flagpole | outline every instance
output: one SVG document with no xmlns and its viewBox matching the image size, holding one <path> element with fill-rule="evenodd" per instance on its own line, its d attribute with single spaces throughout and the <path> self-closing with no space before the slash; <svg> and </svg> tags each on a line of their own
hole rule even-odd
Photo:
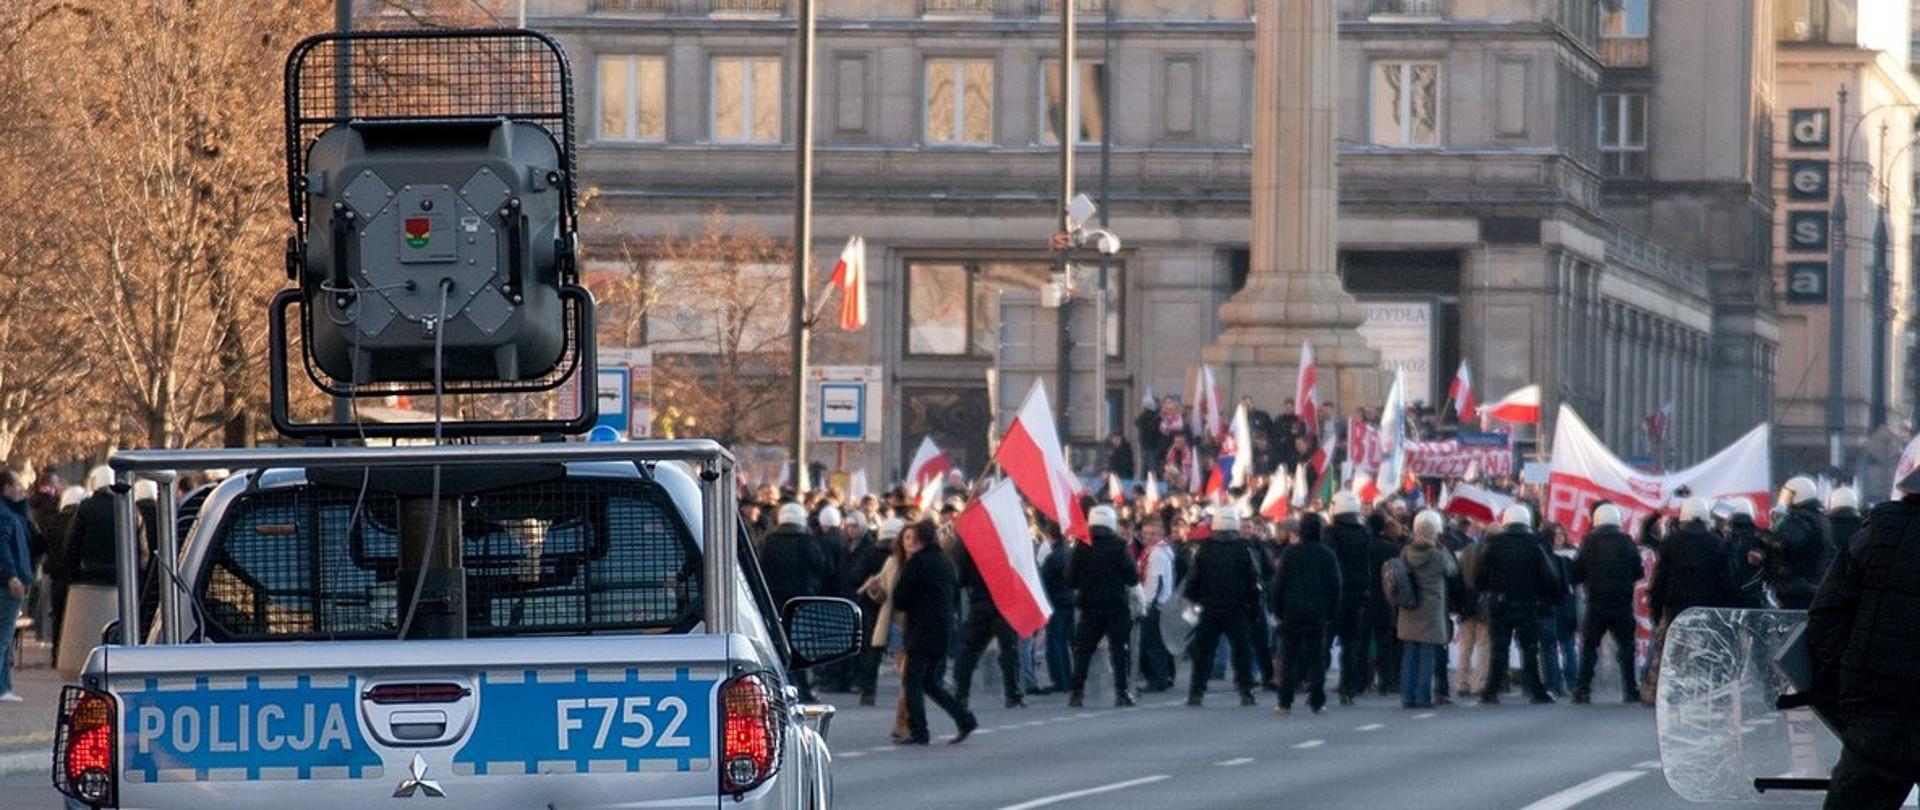
<svg viewBox="0 0 1920 810">
<path fill-rule="evenodd" d="M 810 327 L 814 312 L 810 314 L 808 303 L 811 250 L 814 167 L 814 66 L 816 19 L 814 0 L 799 0 L 796 88 L 796 125 L 795 199 L 790 290 L 790 345 L 793 392 L 790 416 L 792 420 L 789 453 L 794 470 L 793 480 L 797 488 L 805 489 L 807 471 L 807 393 L 809 370 Z"/>
</svg>

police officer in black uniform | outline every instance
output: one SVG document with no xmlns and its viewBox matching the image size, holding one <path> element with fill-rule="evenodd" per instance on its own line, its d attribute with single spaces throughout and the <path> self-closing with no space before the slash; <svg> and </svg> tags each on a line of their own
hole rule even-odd
<svg viewBox="0 0 1920 810">
<path fill-rule="evenodd" d="M 1843 754 L 1834 770 L 1825 806 L 1829 810 L 1892 810 L 1899 807 L 1920 780 L 1920 669 L 1915 663 L 1920 651 L 1920 472 L 1907 472 L 1897 484 L 1902 497 L 1873 508 L 1865 531 L 1854 535 L 1843 547 L 1810 608 L 1806 635 L 1813 664 L 1813 696 L 1843 741 Z"/>
<path fill-rule="evenodd" d="M 1780 556 L 1774 589 L 1782 608 L 1805 609 L 1809 606 L 1832 559 L 1833 544 L 1830 526 L 1819 499 L 1816 485 L 1803 475 L 1788 480 L 1782 492 L 1782 500 L 1788 504 L 1787 512 L 1773 529 Z"/>
<path fill-rule="evenodd" d="M 1187 705 L 1197 707 L 1202 705 L 1220 639 L 1224 635 L 1228 641 L 1236 685 L 1243 706 L 1255 706 L 1254 685 L 1247 632 L 1250 608 L 1255 602 L 1259 589 L 1252 552 L 1239 535 L 1241 519 L 1235 507 L 1228 505 L 1219 508 L 1212 520 L 1210 537 L 1201 542 L 1185 584 L 1186 597 L 1201 606 L 1202 612 L 1191 643 L 1192 677 Z"/>
<path fill-rule="evenodd" d="M 1541 681 L 1539 651 L 1539 614 L 1547 600 L 1557 600 L 1560 582 L 1545 549 L 1533 533 L 1531 509 L 1516 503 L 1502 512 L 1503 531 L 1491 536 L 1481 564 L 1479 588 L 1489 599 L 1491 648 L 1490 675 L 1480 701 L 1484 704 L 1497 704 L 1507 682 L 1509 646 L 1517 639 L 1523 656 L 1523 685 L 1536 705 L 1555 702 Z"/>
<path fill-rule="evenodd" d="M 1067 581 L 1073 589 L 1077 615 L 1073 638 L 1070 707 L 1080 707 L 1083 703 L 1085 686 L 1092 657 L 1102 639 L 1106 640 L 1114 682 L 1116 706 L 1127 707 L 1136 705 L 1129 686 L 1132 618 L 1127 590 L 1138 582 L 1138 571 L 1117 531 L 1118 515 L 1111 506 L 1101 505 L 1089 510 L 1087 518 L 1092 542 L 1074 545 L 1067 563 Z"/>
<path fill-rule="evenodd" d="M 1624 512 L 1613 504 L 1602 504 L 1594 510 L 1593 528 L 1587 535 L 1571 567 L 1571 582 L 1586 588 L 1587 608 L 1580 634 L 1579 676 L 1572 700 L 1579 704 L 1589 703 L 1597 664 L 1597 654 L 1603 637 L 1610 635 L 1614 640 L 1616 657 L 1627 703 L 1640 703 L 1634 666 L 1636 623 L 1632 607 L 1634 587 L 1645 575 L 1639 549 L 1623 530 Z"/>
<path fill-rule="evenodd" d="M 1342 601 L 1332 629 L 1341 647 L 1341 674 L 1338 692 L 1341 705 L 1352 705 L 1355 698 L 1366 690 L 1371 674 L 1368 664 L 1369 627 L 1367 607 L 1377 586 L 1375 572 L 1370 565 L 1374 537 L 1362 521 L 1360 501 L 1351 492 L 1341 491 L 1333 497 L 1331 505 L 1332 521 L 1326 532 L 1327 541 L 1336 556 L 1342 576 Z"/>
</svg>

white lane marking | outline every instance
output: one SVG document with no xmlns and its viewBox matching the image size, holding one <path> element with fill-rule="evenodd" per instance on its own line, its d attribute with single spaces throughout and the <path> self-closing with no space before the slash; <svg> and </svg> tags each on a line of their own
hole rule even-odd
<svg viewBox="0 0 1920 810">
<path fill-rule="evenodd" d="M 1373 724 L 1369 724 L 1358 727 L 1354 730 L 1362 732 L 1369 732 L 1378 730 L 1384 728 L 1385 724 L 1375 723 Z"/>
<path fill-rule="evenodd" d="M 1159 774 L 1080 790 L 1045 796 L 1021 803 L 1002 807 L 997 810 L 1026 810 L 1058 804 L 1080 798 L 1108 793 L 1159 782 L 1170 778 L 1169 774 Z"/>
<path fill-rule="evenodd" d="M 867 752 L 863 751 L 851 751 L 838 754 L 838 758 L 847 759 L 854 759 L 866 756 Z"/>
<path fill-rule="evenodd" d="M 978 735 L 982 735 L 994 733 L 995 729 L 989 728 L 981 728 L 975 730 L 972 734 Z"/>
<path fill-rule="evenodd" d="M 1180 699 L 1173 699 L 1154 704 L 1157 707 L 1173 707 L 1181 705 L 1185 702 Z"/>
<path fill-rule="evenodd" d="M 1291 746 L 1296 749 L 1309 749 L 1316 748 L 1325 744 L 1325 740 L 1310 740 Z"/>
<path fill-rule="evenodd" d="M 1635 764 L 1633 767 L 1637 769 L 1648 770 L 1659 770 L 1662 766 L 1660 760 L 1649 760 Z"/>
<path fill-rule="evenodd" d="M 1412 719 L 1417 720 L 1423 720 L 1430 719 L 1436 716 L 1432 711 L 1413 715 Z"/>
<path fill-rule="evenodd" d="M 1646 775 L 1648 770 L 1627 770 L 1609 772 L 1568 789 L 1558 792 L 1526 806 L 1523 810 L 1566 810 Z"/>
<path fill-rule="evenodd" d="M 881 746 L 868 749 L 865 749 L 865 753 L 882 753 L 894 750 L 894 746 Z"/>
<path fill-rule="evenodd" d="M 29 751 L 7 754 L 0 754 L 0 774 L 10 774 L 49 770 L 51 767 L 52 755 L 50 751 Z"/>
<path fill-rule="evenodd" d="M 1011 730 L 1017 728 L 1018 724 L 1007 724 L 993 727 L 996 730 L 1002 730 L 1000 731 Z"/>
<path fill-rule="evenodd" d="M 1218 767 L 1235 767 L 1251 763 L 1255 760 L 1249 757 L 1241 757 L 1214 763 Z"/>
</svg>

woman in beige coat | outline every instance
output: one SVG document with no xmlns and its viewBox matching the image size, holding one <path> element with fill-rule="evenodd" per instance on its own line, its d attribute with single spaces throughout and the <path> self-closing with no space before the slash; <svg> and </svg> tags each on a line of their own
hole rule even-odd
<svg viewBox="0 0 1920 810">
<path fill-rule="evenodd" d="M 873 647 L 883 649 L 890 655 L 898 673 L 904 676 L 905 669 L 904 622 L 899 622 L 890 596 L 906 559 L 905 544 L 899 540 L 906 524 L 901 518 L 885 518 L 880 525 L 880 536 L 882 544 L 891 543 L 891 553 L 880 571 L 862 584 L 861 590 L 864 595 L 879 606 L 873 634 L 868 643 Z M 908 736 L 904 690 L 897 701 L 893 736 L 897 738 Z"/>
<path fill-rule="evenodd" d="M 1413 540 L 1403 549 L 1399 559 L 1407 568 L 1418 596 L 1418 602 L 1413 608 L 1400 608 L 1397 618 L 1397 636 L 1404 644 L 1401 679 L 1403 708 L 1432 708 L 1434 671 L 1440 650 L 1447 642 L 1447 625 L 1446 582 L 1457 573 L 1452 557 L 1438 546 L 1445 521 L 1437 511 L 1425 510 L 1415 518 Z"/>
</svg>

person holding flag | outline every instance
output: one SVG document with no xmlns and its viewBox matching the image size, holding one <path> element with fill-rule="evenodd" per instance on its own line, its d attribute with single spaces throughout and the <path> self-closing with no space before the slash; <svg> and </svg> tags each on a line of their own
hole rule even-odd
<svg viewBox="0 0 1920 810">
<path fill-rule="evenodd" d="M 1053 413 L 1043 384 L 1036 380 L 1017 415 L 1007 430 L 995 455 L 995 461 L 1021 494 L 1040 513 L 1057 523 L 1066 537 L 1085 542 L 1090 539 L 1087 522 L 1076 494 L 1076 478 L 1066 463 L 1054 422 Z"/>
</svg>

